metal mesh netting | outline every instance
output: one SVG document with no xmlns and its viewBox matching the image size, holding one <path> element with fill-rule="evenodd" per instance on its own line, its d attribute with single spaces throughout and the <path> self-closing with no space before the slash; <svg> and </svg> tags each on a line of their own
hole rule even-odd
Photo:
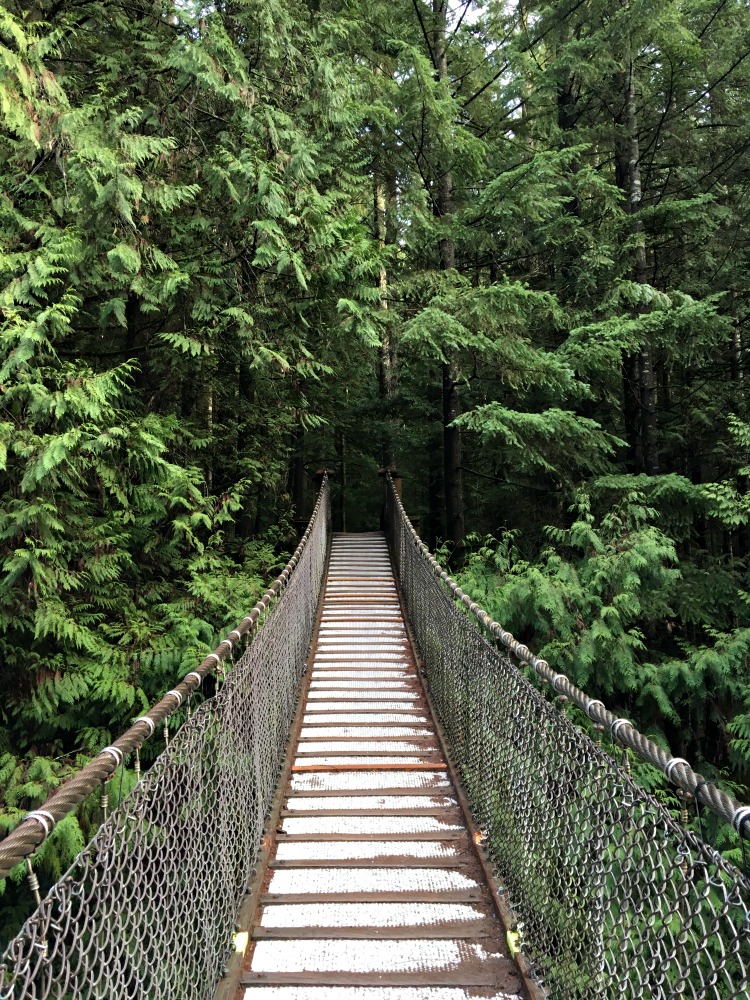
<svg viewBox="0 0 750 1000">
<path fill-rule="evenodd" d="M 522 944 L 549 996 L 555 1000 L 608 1000 L 613 997 L 730 1000 L 749 996 L 750 944 L 750 880 L 671 817 L 667 810 L 633 781 L 621 767 L 545 699 L 454 604 L 421 551 L 391 487 L 386 492 L 386 529 L 413 633 L 423 662 L 430 692 L 496 871 L 518 920 Z"/>
<path fill-rule="evenodd" d="M 312 530 L 288 585 L 255 638 L 241 656 L 217 696 L 203 704 L 181 728 L 170 745 L 56 885 L 8 948 L 0 966 L 0 999 L 5 1000 L 56 998 L 187 1000 L 212 997 L 232 945 L 235 920 L 255 859 L 283 759 L 312 632 L 330 533 L 328 491 L 324 485 Z"/>
</svg>

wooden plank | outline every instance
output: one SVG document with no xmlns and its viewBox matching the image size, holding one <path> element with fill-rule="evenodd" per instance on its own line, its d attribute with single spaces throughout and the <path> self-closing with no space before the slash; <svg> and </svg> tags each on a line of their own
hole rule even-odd
<svg viewBox="0 0 750 1000">
<path fill-rule="evenodd" d="M 396 661 L 400 663 L 410 659 L 407 647 L 400 649 L 378 649 L 362 646 L 352 650 L 342 649 L 334 649 L 318 650 L 316 659 L 330 660 L 336 657 L 340 659 L 352 655 L 358 656 L 363 660 L 370 658 L 377 660 L 384 660 L 389 663 Z"/>
<path fill-rule="evenodd" d="M 303 818 L 324 817 L 369 816 L 384 817 L 423 816 L 444 817 L 448 814 L 452 814 L 450 818 L 457 820 L 462 818 L 457 805 L 447 805 L 442 807 L 407 808 L 403 809 L 393 808 L 342 809 L 332 810 L 281 810 L 280 817 L 299 817 Z"/>
<path fill-rule="evenodd" d="M 334 750 L 312 751 L 298 751 L 295 758 L 296 766 L 303 766 L 307 762 L 316 758 L 328 758 L 327 762 L 320 766 L 342 767 L 346 768 L 349 760 L 355 767 L 368 766 L 360 764 L 360 758 L 372 758 L 372 768 L 387 768 L 388 764 L 383 762 L 383 758 L 394 758 L 393 768 L 397 769 L 404 766 L 410 767 L 427 766 L 433 764 L 438 765 L 442 763 L 441 758 L 431 752 L 431 748 L 426 748 L 422 750 L 380 751 L 338 751 Z"/>
<path fill-rule="evenodd" d="M 317 858 L 313 859 L 275 859 L 268 864 L 270 868 L 283 870 L 296 869 L 341 868 L 351 869 L 394 868 L 439 868 L 457 870 L 475 864 L 471 857 L 462 853 L 452 857 L 425 858 L 400 855 L 384 855 L 372 858 L 338 859 Z"/>
<path fill-rule="evenodd" d="M 324 688 L 312 686 L 311 691 L 316 692 L 326 691 L 339 692 L 354 692 L 364 694 L 371 691 L 387 693 L 394 691 L 411 694 L 419 693 L 420 700 L 424 698 L 420 679 L 412 665 L 396 668 L 406 672 L 406 676 L 386 678 L 377 677 L 367 678 L 334 678 L 318 677 L 315 683 L 320 684 L 325 681 L 329 685 Z M 366 668 L 355 667 L 355 671 Z"/>
<path fill-rule="evenodd" d="M 332 728 L 336 727 L 351 728 L 407 728 L 410 726 L 414 726 L 419 729 L 426 729 L 426 723 L 414 724 L 416 723 L 408 721 L 382 722 L 342 722 L 338 723 L 324 722 L 303 722 L 303 728 Z M 429 735 L 424 732 L 419 735 Z"/>
<path fill-rule="evenodd" d="M 448 830 L 426 831 L 410 833 L 367 833 L 355 834 L 333 833 L 315 833 L 295 834 L 280 832 L 276 834 L 277 843 L 306 842 L 360 842 L 437 841 L 446 841 L 468 839 L 465 829 L 459 830 Z"/>
<path fill-rule="evenodd" d="M 381 753 L 391 755 L 390 751 L 379 749 L 384 746 L 397 745 L 393 753 L 407 753 L 414 756 L 439 755 L 442 760 L 441 750 L 432 736 L 395 736 L 308 736 L 298 741 L 298 756 L 302 754 L 327 755 L 327 751 L 310 750 L 310 746 L 330 745 L 332 754 L 339 754 L 359 755 L 363 753 L 370 755 Z M 352 744 L 352 750 L 340 750 L 336 748 L 343 744 Z M 359 748 L 374 745 L 373 754 Z"/>
<path fill-rule="evenodd" d="M 428 757 L 427 751 L 429 747 L 424 750 L 298 750 L 294 760 L 301 760 L 306 757 Z M 437 756 L 434 760 L 440 760 Z"/>
<path fill-rule="evenodd" d="M 355 602 L 360 600 L 363 596 L 384 597 L 394 601 L 398 599 L 397 590 L 393 584 L 382 578 L 378 580 L 377 586 L 368 585 L 366 595 L 360 590 L 352 590 L 350 584 L 355 581 L 342 577 L 336 579 L 337 586 L 327 588 L 327 599 L 345 597 Z"/>
<path fill-rule="evenodd" d="M 409 672 L 415 670 L 413 663 L 407 656 L 398 656 L 389 657 L 382 653 L 373 652 L 369 653 L 357 652 L 336 655 L 316 653 L 312 671 L 351 669 L 365 671 L 380 670 Z M 350 667 L 341 666 L 351 661 L 355 665 Z"/>
<path fill-rule="evenodd" d="M 441 939 L 484 939 L 499 931 L 499 927 L 487 921 L 478 920 L 474 922 L 432 925 L 373 927 L 375 926 L 321 927 L 277 927 L 265 926 L 255 928 L 252 937 L 256 940 L 334 939 L 355 940 L 418 940 Z"/>
<path fill-rule="evenodd" d="M 375 669 L 397 671 L 395 670 L 405 671 L 414 670 L 414 665 L 408 657 L 399 655 L 392 655 L 375 651 L 353 651 L 334 654 L 326 652 L 316 654 L 312 670 L 337 670 L 346 669 L 371 670 Z M 341 665 L 350 662 L 357 665 L 349 668 Z M 378 666 L 369 665 L 374 664 Z"/>
<path fill-rule="evenodd" d="M 399 786 L 386 788 L 364 789 L 320 789 L 310 790 L 288 789 L 286 793 L 286 798 L 299 797 L 327 797 L 378 796 L 410 796 L 414 795 L 429 796 L 450 796 L 454 794 L 452 785 L 444 785 L 431 788 L 410 788 Z"/>
<path fill-rule="evenodd" d="M 359 743 L 407 743 L 420 744 L 422 748 L 412 752 L 421 753 L 425 749 L 438 749 L 437 739 L 432 735 L 394 735 L 390 736 L 351 736 L 301 737 L 298 742 L 299 747 L 309 743 L 338 743 L 342 742 Z"/>
<path fill-rule="evenodd" d="M 372 688 L 382 696 L 375 698 L 370 698 L 367 694 L 362 692 L 362 688 L 358 686 L 353 688 L 343 688 L 351 694 L 360 694 L 360 698 L 329 698 L 326 694 L 326 698 L 307 698 L 307 705 L 316 705 L 320 702 L 327 702 L 331 704 L 356 705 L 358 701 L 383 703 L 385 705 L 392 705 L 394 701 L 402 701 L 406 705 L 424 706 L 420 710 L 424 716 L 427 710 L 427 705 L 423 698 L 397 698 L 396 695 L 403 691 L 403 688 L 395 688 L 390 698 L 382 697 L 383 688 Z M 324 691 L 339 692 L 342 688 L 323 688 Z M 328 708 L 329 713 L 335 710 Z M 393 711 L 401 712 L 400 708 Z M 322 690 L 316 687 L 316 691 Z M 357 710 L 352 708 L 352 712 Z M 383 712 L 382 708 L 378 710 Z"/>
<path fill-rule="evenodd" d="M 409 658 L 397 651 L 373 649 L 369 647 L 354 648 L 320 649 L 316 652 L 315 663 L 336 664 L 352 660 L 358 663 L 374 662 L 399 667 L 403 667 L 410 664 Z"/>
<path fill-rule="evenodd" d="M 243 987 L 276 985 L 321 986 L 360 986 L 415 987 L 419 986 L 438 987 L 442 986 L 465 987 L 497 987 L 497 976 L 492 970 L 479 967 L 461 967 L 454 970 L 437 970 L 393 973 L 383 972 L 354 973 L 321 971 L 304 971 L 296 973 L 266 972 L 244 972 L 240 981 Z"/>
<path fill-rule="evenodd" d="M 328 593 L 325 598 L 324 611 L 336 608 L 370 609 L 376 607 L 393 612 L 400 610 L 400 606 L 397 597 L 383 596 L 382 598 L 375 593 L 371 596 L 359 595 L 355 597 L 332 594 Z"/>
<path fill-rule="evenodd" d="M 366 681 L 376 681 L 380 679 L 387 681 L 404 681 L 411 682 L 418 681 L 418 676 L 413 666 L 404 664 L 379 665 L 383 661 L 373 661 L 373 665 L 362 665 L 353 660 L 349 665 L 345 664 L 331 665 L 327 662 L 324 666 L 314 665 L 311 672 L 313 681 L 324 681 L 328 673 L 345 671 L 349 673 L 375 675 L 361 678 Z M 357 680 L 357 677 L 338 677 L 333 679 L 352 682 Z M 391 676 L 379 676 L 384 674 L 390 674 Z"/>
<path fill-rule="evenodd" d="M 334 617 L 324 615 L 322 619 L 322 625 L 344 622 L 350 623 L 357 622 L 393 622 L 402 623 L 403 619 L 401 613 L 390 612 L 386 615 L 375 615 L 371 614 L 357 615 L 353 615 L 338 614 Z"/>
<path fill-rule="evenodd" d="M 329 715 L 339 716 L 344 715 L 402 715 L 408 718 L 416 717 L 421 721 L 427 722 L 428 718 L 424 709 L 417 708 L 411 709 L 394 708 L 385 710 L 381 708 L 371 709 L 344 708 L 338 709 L 313 709 L 306 707 L 304 718 L 311 716 L 322 717 Z M 308 702 L 308 706 L 312 703 Z"/>
<path fill-rule="evenodd" d="M 422 694 L 416 676 L 408 677 L 336 678 L 317 677 L 311 692 L 313 696 L 307 704 L 311 707 L 322 701 L 340 702 L 352 705 L 367 701 L 389 702 L 394 700 L 420 707 L 426 712 L 426 702 Z M 363 669 L 355 666 L 355 670 Z"/>
<path fill-rule="evenodd" d="M 474 903 L 486 901 L 485 896 L 481 889 L 471 890 L 438 891 L 432 892 L 406 891 L 311 893 L 269 893 L 260 897 L 260 906 L 271 906 L 275 904 L 323 903 L 336 903 L 340 902 L 357 904 L 364 903 L 393 902 L 428 903 Z"/>
<path fill-rule="evenodd" d="M 293 765 L 291 773 L 319 772 L 324 773 L 368 771 L 416 771 L 420 770 L 435 771 L 448 771 L 448 766 L 444 762 L 436 763 L 420 763 L 360 764 L 307 764 Z"/>
</svg>

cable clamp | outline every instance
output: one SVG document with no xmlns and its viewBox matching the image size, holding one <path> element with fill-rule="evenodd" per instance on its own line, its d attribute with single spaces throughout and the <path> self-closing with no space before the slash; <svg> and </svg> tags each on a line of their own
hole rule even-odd
<svg viewBox="0 0 750 1000">
<path fill-rule="evenodd" d="M 177 706 L 181 705 L 183 701 L 183 694 L 174 688 L 166 693 L 164 697 L 173 696 L 177 701 Z"/>
<path fill-rule="evenodd" d="M 556 691 L 560 691 L 558 684 L 564 681 L 569 681 L 568 677 L 564 674 L 556 674 L 552 681 L 552 686 Z"/>
<path fill-rule="evenodd" d="M 694 788 L 692 793 L 696 800 L 698 799 L 698 794 L 702 787 L 707 786 L 713 786 L 714 782 L 708 779 L 703 779 L 698 781 Z"/>
<path fill-rule="evenodd" d="M 735 812 L 732 818 L 732 827 L 739 833 L 741 833 L 741 828 L 744 822 L 750 819 L 750 806 L 740 806 Z"/>
<path fill-rule="evenodd" d="M 237 637 L 236 641 L 239 641 L 242 637 L 240 632 L 236 628 L 229 633 L 228 639 L 229 637 L 230 639 L 233 635 Z"/>
<path fill-rule="evenodd" d="M 155 725 L 154 721 L 148 716 L 143 716 L 136 719 L 133 725 L 136 725 L 141 722 L 145 723 L 149 726 L 150 730 L 149 736 L 153 735 L 155 729 Z"/>
<path fill-rule="evenodd" d="M 600 706 L 602 710 L 606 711 L 606 707 L 601 700 L 595 700 L 593 699 L 588 702 L 586 709 L 586 713 L 593 721 L 593 717 L 591 714 L 591 710 L 596 706 Z"/>
<path fill-rule="evenodd" d="M 43 810 L 36 810 L 30 812 L 24 817 L 24 821 L 29 820 L 36 820 L 39 825 L 43 827 L 45 838 L 49 836 L 56 823 L 54 816 L 50 812 Z"/>
<path fill-rule="evenodd" d="M 107 754 L 113 757 L 117 767 L 121 766 L 124 761 L 124 755 L 121 749 L 115 746 L 107 746 L 100 751 L 100 754 Z"/>
<path fill-rule="evenodd" d="M 217 663 L 221 662 L 221 658 L 217 653 L 212 652 L 205 657 L 203 661 L 214 659 Z"/>
<path fill-rule="evenodd" d="M 625 718 L 618 718 L 610 725 L 610 731 L 613 739 L 619 739 L 619 731 L 621 727 L 627 725 L 634 729 L 633 723 L 629 720 Z"/>
<path fill-rule="evenodd" d="M 191 677 L 195 677 L 197 682 L 199 685 L 202 683 L 203 677 L 201 674 L 196 671 L 192 671 L 186 675 L 183 682 L 187 682 Z"/>
<path fill-rule="evenodd" d="M 673 781 L 672 772 L 675 767 L 679 765 L 684 765 L 689 768 L 690 766 L 689 762 L 683 758 L 676 757 L 671 759 L 666 765 L 664 769 L 664 772 L 669 781 Z"/>
</svg>

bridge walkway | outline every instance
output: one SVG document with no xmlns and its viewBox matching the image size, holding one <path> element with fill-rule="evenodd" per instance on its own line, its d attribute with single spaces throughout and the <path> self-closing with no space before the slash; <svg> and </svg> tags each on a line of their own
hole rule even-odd
<svg viewBox="0 0 750 1000">
<path fill-rule="evenodd" d="M 259 875 L 258 897 L 237 1000 L 462 1000 L 465 996 L 517 1000 L 525 997 L 515 963 L 508 957 L 504 932 L 433 722 L 405 625 L 385 540 L 381 534 L 335 534 L 297 742 L 286 777 L 267 867 Z"/>
</svg>

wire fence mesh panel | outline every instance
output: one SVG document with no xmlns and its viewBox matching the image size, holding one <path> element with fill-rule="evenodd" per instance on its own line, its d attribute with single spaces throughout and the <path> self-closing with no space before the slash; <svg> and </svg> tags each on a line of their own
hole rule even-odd
<svg viewBox="0 0 750 1000">
<path fill-rule="evenodd" d="M 7 949 L 0 967 L 1 1000 L 114 1000 L 200 1000 L 211 997 L 232 948 L 235 919 L 254 864 L 284 755 L 313 628 L 330 533 L 328 487 L 324 483 L 306 544 L 285 590 L 215 697 L 204 703 L 182 727 L 169 746 L 52 890 Z"/>
<path fill-rule="evenodd" d="M 391 486 L 386 491 L 386 530 L 410 622 L 444 732 L 499 879 L 518 920 L 522 944 L 549 996 L 555 1000 L 609 1000 L 616 997 L 662 1000 L 738 1000 L 750 996 L 750 880 L 671 817 L 670 813 L 631 779 L 627 772 L 544 698 L 456 606 L 426 558 Z"/>
</svg>

